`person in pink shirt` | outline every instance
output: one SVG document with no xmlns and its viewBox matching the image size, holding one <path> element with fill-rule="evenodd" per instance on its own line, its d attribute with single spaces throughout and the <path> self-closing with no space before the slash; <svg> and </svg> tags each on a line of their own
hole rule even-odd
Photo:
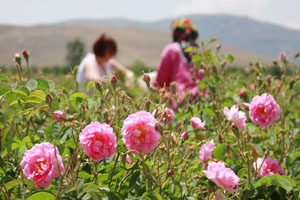
<svg viewBox="0 0 300 200">
<path fill-rule="evenodd" d="M 194 69 L 193 66 L 194 65 L 191 61 L 191 55 L 184 50 L 189 46 L 197 47 L 197 44 L 195 42 L 198 36 L 198 31 L 194 24 L 188 19 L 181 18 L 174 21 L 172 25 L 173 33 L 173 43 L 169 44 L 163 49 L 159 63 L 157 71 L 156 80 L 156 86 L 163 87 L 169 87 L 172 82 L 176 83 L 179 100 L 181 100 L 183 92 L 191 93 L 194 98 L 199 95 L 198 85 L 195 82 L 191 72 L 195 72 L 194 73 L 197 79 L 201 80 L 202 78 L 201 74 L 197 70 L 199 69 Z M 172 105 L 175 102 L 171 102 Z"/>
</svg>

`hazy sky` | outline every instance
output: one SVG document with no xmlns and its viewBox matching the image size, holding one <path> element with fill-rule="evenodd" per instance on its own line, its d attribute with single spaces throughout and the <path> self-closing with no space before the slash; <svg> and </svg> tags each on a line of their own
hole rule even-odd
<svg viewBox="0 0 300 200">
<path fill-rule="evenodd" d="M 89 18 L 100 19 L 114 17 L 122 17 L 131 19 L 152 21 L 169 17 L 174 17 L 187 14 L 210 14 L 223 13 L 235 15 L 245 15 L 261 21 L 279 24 L 291 28 L 300 29 L 300 0 L 0 0 L 0 24 L 30 25 L 42 23 L 49 23 L 78 18 Z"/>
</svg>

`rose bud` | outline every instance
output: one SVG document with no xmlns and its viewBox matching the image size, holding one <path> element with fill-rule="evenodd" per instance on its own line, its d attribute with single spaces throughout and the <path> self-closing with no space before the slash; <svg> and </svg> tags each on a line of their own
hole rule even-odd
<svg viewBox="0 0 300 200">
<path fill-rule="evenodd" d="M 26 62 L 28 62 L 29 57 L 29 53 L 25 50 L 22 52 L 24 59 L 25 57 Z"/>
<path fill-rule="evenodd" d="M 111 81 L 112 84 L 116 84 L 117 83 L 117 79 L 116 76 L 112 76 Z"/>
<path fill-rule="evenodd" d="M 271 76 L 269 75 L 266 76 L 266 80 L 269 84 L 271 80 Z"/>
<path fill-rule="evenodd" d="M 21 65 L 21 57 L 19 53 L 16 53 L 14 58 L 15 62 L 19 65 Z"/>
<path fill-rule="evenodd" d="M 189 134 L 186 130 L 185 132 L 183 132 L 181 136 L 183 140 L 186 140 L 188 138 Z"/>
<path fill-rule="evenodd" d="M 66 117 L 63 111 L 59 110 L 55 110 L 57 111 L 52 112 L 53 117 L 55 118 L 57 122 L 62 122 L 63 119 L 64 121 Z"/>
<path fill-rule="evenodd" d="M 280 59 L 282 62 L 286 62 L 287 60 L 287 58 L 285 54 L 283 53 L 280 54 Z"/>
</svg>

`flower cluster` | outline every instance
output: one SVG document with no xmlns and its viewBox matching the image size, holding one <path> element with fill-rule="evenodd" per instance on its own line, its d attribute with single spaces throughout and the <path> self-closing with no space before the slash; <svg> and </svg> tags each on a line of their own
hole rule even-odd
<svg viewBox="0 0 300 200">
<path fill-rule="evenodd" d="M 247 118 L 246 117 L 245 113 L 241 111 L 239 111 L 239 109 L 238 105 L 235 105 L 231 107 L 230 110 L 226 107 L 224 109 L 224 113 L 226 116 L 227 120 L 231 121 L 232 123 L 232 125 L 237 125 L 238 128 L 242 130 L 245 129 L 245 123 Z"/>
<path fill-rule="evenodd" d="M 260 170 L 258 172 L 258 176 L 261 177 L 268 175 L 275 175 L 273 174 L 285 175 L 285 172 L 284 172 L 276 159 L 272 159 L 269 157 L 265 158 L 267 159 L 262 158 L 258 158 L 257 160 L 253 165 L 256 170 Z"/>
</svg>

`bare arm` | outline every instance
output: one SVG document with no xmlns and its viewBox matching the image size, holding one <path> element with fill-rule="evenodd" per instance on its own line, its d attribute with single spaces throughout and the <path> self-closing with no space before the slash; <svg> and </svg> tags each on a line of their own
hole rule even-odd
<svg viewBox="0 0 300 200">
<path fill-rule="evenodd" d="M 126 68 L 121 64 L 115 60 L 114 59 L 110 59 L 109 62 L 111 65 L 113 70 L 120 71 L 125 74 L 128 79 L 130 79 L 134 78 L 134 73 Z"/>
</svg>

